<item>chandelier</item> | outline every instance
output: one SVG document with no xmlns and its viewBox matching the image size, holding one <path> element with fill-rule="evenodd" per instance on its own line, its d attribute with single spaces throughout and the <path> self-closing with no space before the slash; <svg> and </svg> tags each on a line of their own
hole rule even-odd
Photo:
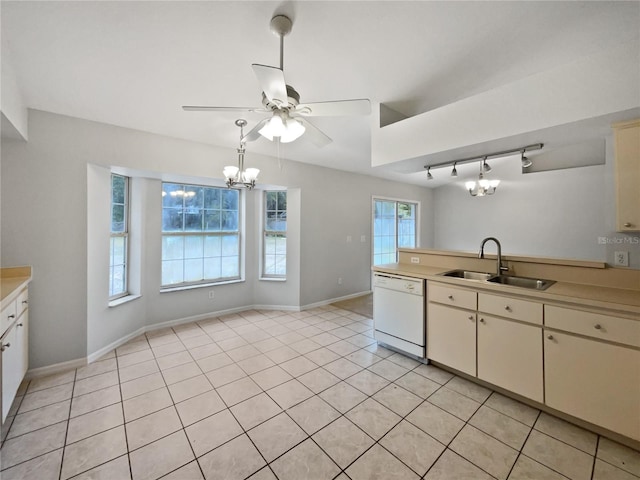
<svg viewBox="0 0 640 480">
<path fill-rule="evenodd" d="M 226 179 L 226 184 L 228 188 L 242 186 L 250 190 L 254 188 L 260 170 L 256 168 L 250 168 L 244 169 L 244 163 L 245 145 L 243 129 L 247 124 L 247 121 L 243 119 L 239 119 L 234 122 L 240 129 L 240 145 L 237 150 L 238 156 L 238 166 L 224 166 L 223 173 Z"/>
</svg>

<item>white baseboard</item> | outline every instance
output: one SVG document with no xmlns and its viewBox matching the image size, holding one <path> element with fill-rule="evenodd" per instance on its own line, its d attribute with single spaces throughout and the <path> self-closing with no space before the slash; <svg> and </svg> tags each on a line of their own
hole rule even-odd
<svg viewBox="0 0 640 480">
<path fill-rule="evenodd" d="M 202 320 L 214 317 L 219 317 L 249 310 L 265 310 L 300 311 L 327 305 L 336 302 L 350 299 L 369 294 L 372 291 L 366 291 L 319 302 L 299 307 L 287 305 L 254 305 L 235 308 L 191 316 L 167 321 L 142 327 L 131 333 L 90 354 L 85 358 L 76 359 L 47 366 L 31 369 L 27 373 L 24 379 L 29 379 L 42 376 L 50 375 L 74 368 L 78 368 L 93 362 L 109 352 L 128 342 L 129 340 L 147 332 Z"/>
<path fill-rule="evenodd" d="M 87 356 L 87 363 L 91 363 L 98 359 L 104 355 L 117 348 L 132 339 L 146 332 L 146 327 L 141 327 L 135 331 L 122 337 L 108 345 L 92 353 Z"/>
<path fill-rule="evenodd" d="M 80 358 L 73 360 L 67 361 L 47 366 L 30 369 L 26 372 L 25 379 L 28 380 L 37 377 L 46 376 L 62 372 L 68 370 L 82 367 L 87 365 L 88 361 L 88 358 Z"/>
<path fill-rule="evenodd" d="M 373 293 L 370 289 L 369 291 L 365 291 L 331 299 L 329 299 L 318 302 L 312 304 L 308 304 L 300 307 L 301 312 L 302 311 L 327 305 L 337 302 L 348 300 L 362 296 L 367 295 Z"/>
</svg>

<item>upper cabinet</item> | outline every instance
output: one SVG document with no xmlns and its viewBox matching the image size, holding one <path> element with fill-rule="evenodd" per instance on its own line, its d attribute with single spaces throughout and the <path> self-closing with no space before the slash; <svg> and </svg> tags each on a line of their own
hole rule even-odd
<svg viewBox="0 0 640 480">
<path fill-rule="evenodd" d="M 615 144 L 616 197 L 617 207 L 617 231 L 624 232 L 640 231 L 640 188 L 637 187 L 640 183 L 640 119 L 632 121 L 619 123 L 613 125 Z"/>
</svg>

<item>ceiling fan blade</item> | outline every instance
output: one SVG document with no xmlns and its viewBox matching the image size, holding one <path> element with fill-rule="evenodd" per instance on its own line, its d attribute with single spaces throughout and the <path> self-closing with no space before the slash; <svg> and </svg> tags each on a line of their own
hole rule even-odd
<svg viewBox="0 0 640 480">
<path fill-rule="evenodd" d="M 333 101 L 299 104 L 295 110 L 295 115 L 308 116 L 349 116 L 368 115 L 372 112 L 369 99 L 353 99 L 355 100 Z"/>
<path fill-rule="evenodd" d="M 300 118 L 298 119 L 305 127 L 305 131 L 302 137 L 306 137 L 313 143 L 318 147 L 321 148 L 327 145 L 332 142 L 332 139 L 325 134 L 320 130 L 308 121 L 304 119 Z"/>
<path fill-rule="evenodd" d="M 261 136 L 259 132 L 260 129 L 268 122 L 270 118 L 269 117 L 262 120 L 254 127 L 243 137 L 241 141 L 244 142 L 251 142 L 257 140 Z"/>
<path fill-rule="evenodd" d="M 253 64 L 252 67 L 260 85 L 265 95 L 269 101 L 279 106 L 282 105 L 288 105 L 286 85 L 283 72 L 280 68 L 257 64 Z"/>
<path fill-rule="evenodd" d="M 183 111 L 222 111 L 239 112 L 243 111 L 254 112 L 266 112 L 268 111 L 262 108 L 246 107 L 225 107 L 203 106 L 182 106 Z"/>
</svg>

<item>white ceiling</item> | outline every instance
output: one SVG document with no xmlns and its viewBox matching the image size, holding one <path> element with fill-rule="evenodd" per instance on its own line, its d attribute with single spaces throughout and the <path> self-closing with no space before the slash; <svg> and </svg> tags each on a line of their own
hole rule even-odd
<svg viewBox="0 0 640 480">
<path fill-rule="evenodd" d="M 269 21 L 276 12 L 289 15 L 294 21 L 292 33 L 285 39 L 285 79 L 299 91 L 302 102 L 370 98 L 374 106 L 382 102 L 407 115 L 417 114 L 639 38 L 640 2 L 543 2 L 318 1 L 280 2 L 223 1 L 123 2 L 1 1 L 2 36 L 9 48 L 27 107 L 200 142 L 235 147 L 238 140 L 235 113 L 183 112 L 180 105 L 259 106 L 261 94 L 250 65 L 254 63 L 278 65 L 278 38 L 269 31 Z M 303 139 L 280 147 L 283 158 L 374 175 L 387 175 L 370 166 L 370 118 L 317 118 L 312 122 L 335 140 L 322 150 Z M 252 151 L 276 156 L 276 145 L 262 138 L 248 146 L 248 157 Z M 414 183 L 424 181 L 424 175 L 393 173 L 393 178 Z M 257 114 L 243 114 L 251 126 L 263 117 Z"/>
</svg>

